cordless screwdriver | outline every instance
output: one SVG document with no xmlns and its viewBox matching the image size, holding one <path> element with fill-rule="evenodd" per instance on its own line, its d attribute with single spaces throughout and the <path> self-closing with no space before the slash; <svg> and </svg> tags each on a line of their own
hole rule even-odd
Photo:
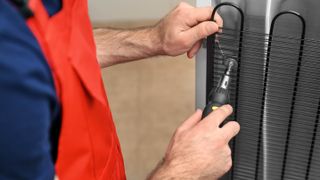
<svg viewBox="0 0 320 180">
<path fill-rule="evenodd" d="M 213 88 L 210 93 L 208 99 L 208 103 L 204 109 L 202 116 L 202 120 L 204 118 L 212 112 L 222 106 L 230 103 L 230 98 L 229 89 L 231 81 L 231 74 L 232 70 L 236 69 L 237 65 L 237 61 L 235 59 L 231 58 L 226 58 L 220 46 L 219 42 L 217 42 L 219 48 L 221 53 L 224 60 L 224 64 L 226 67 L 226 69 L 224 73 L 221 77 L 219 82 L 217 88 Z"/>
</svg>

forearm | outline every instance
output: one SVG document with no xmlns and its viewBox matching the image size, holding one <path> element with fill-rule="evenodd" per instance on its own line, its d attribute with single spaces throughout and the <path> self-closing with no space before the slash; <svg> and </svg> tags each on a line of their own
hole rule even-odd
<svg viewBox="0 0 320 180">
<path fill-rule="evenodd" d="M 158 29 L 154 27 L 143 27 L 145 28 L 140 28 L 129 30 L 118 29 L 106 28 L 95 29 L 94 34 L 97 50 L 98 59 L 99 63 L 102 68 L 113 65 L 117 64 L 150 57 L 158 55 L 163 54 L 162 45 L 159 34 Z"/>
<path fill-rule="evenodd" d="M 202 39 L 218 31 L 220 26 L 222 28 L 222 18 L 216 14 L 215 19 L 217 23 L 211 21 L 212 11 L 212 7 L 202 8 L 195 8 L 185 3 L 181 3 L 165 17 L 158 22 L 155 26 L 135 29 L 131 30 L 111 29 L 112 28 L 98 29 L 94 30 L 94 34 L 96 43 L 98 58 L 101 68 L 117 64 L 154 56 L 159 55 L 166 55 L 175 56 L 183 54 L 187 52 L 188 57 L 191 58 L 195 55 L 200 48 Z"/>
<path fill-rule="evenodd" d="M 110 29 L 110 28 L 94 30 L 94 33 L 97 49 L 98 58 L 101 68 L 117 64 L 159 55 L 164 55 L 175 56 L 183 54 L 187 52 L 188 57 L 191 58 L 195 55 L 200 48 L 202 39 L 218 31 L 220 26 L 221 28 L 223 23 L 220 16 L 216 14 L 214 23 L 211 19 L 213 8 L 212 7 L 200 8 L 195 8 L 185 3 L 181 3 L 165 17 L 158 22 L 155 26 L 130 30 Z"/>
<path fill-rule="evenodd" d="M 163 166 L 158 166 L 150 175 L 147 179 L 148 180 L 162 180 L 177 179 L 177 178 L 173 173 Z"/>
<path fill-rule="evenodd" d="M 172 168 L 168 168 L 170 167 L 166 164 L 164 158 L 162 161 L 158 163 L 157 167 L 151 172 L 147 178 L 147 180 L 165 180 L 174 179 L 178 179 L 178 178 L 182 179 L 184 178 L 177 176 L 178 172 L 173 173 Z M 185 175 L 184 177 L 186 177 Z"/>
<path fill-rule="evenodd" d="M 194 173 L 191 171 L 187 171 L 188 167 L 186 166 L 190 166 L 189 161 L 187 165 L 184 165 L 187 163 L 182 162 L 177 164 L 177 163 L 170 164 L 163 159 L 157 166 L 150 174 L 147 178 L 147 180 L 162 180 L 181 179 L 202 179 L 201 174 Z M 210 178 L 213 180 L 216 178 Z"/>
</svg>

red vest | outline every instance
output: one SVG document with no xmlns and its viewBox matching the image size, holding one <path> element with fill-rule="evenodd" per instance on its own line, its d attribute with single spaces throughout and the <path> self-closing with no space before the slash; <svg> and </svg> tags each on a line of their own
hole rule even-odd
<svg viewBox="0 0 320 180">
<path fill-rule="evenodd" d="M 59 139 L 58 156 L 56 164 L 56 172 L 60 180 L 89 180 L 96 179 L 98 180 L 125 179 L 124 166 L 119 143 L 115 127 L 113 123 L 102 80 L 99 66 L 97 61 L 95 45 L 93 37 L 92 29 L 88 15 L 87 0 L 63 0 L 62 10 L 50 18 L 41 1 L 42 0 L 29 0 L 29 6 L 35 15 L 27 20 L 28 25 L 36 37 L 46 57 L 51 68 L 55 83 L 56 90 L 60 101 L 61 107 L 62 125 Z"/>
</svg>

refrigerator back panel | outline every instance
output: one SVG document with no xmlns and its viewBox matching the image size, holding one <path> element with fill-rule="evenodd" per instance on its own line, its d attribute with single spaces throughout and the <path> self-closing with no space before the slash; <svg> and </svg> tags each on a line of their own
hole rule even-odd
<svg viewBox="0 0 320 180">
<path fill-rule="evenodd" d="M 224 26 L 219 33 L 208 37 L 197 57 L 197 108 L 203 108 L 211 88 L 216 87 L 220 77 L 224 70 L 223 59 L 215 42 L 219 40 L 221 47 L 227 56 L 236 58 L 239 65 L 237 71 L 233 73 L 233 81 L 231 85 L 231 103 L 236 110 L 229 120 L 237 120 L 241 126 L 241 132 L 230 145 L 232 146 L 234 167 L 223 179 L 243 180 L 256 179 L 260 180 L 309 179 L 320 180 L 320 129 L 319 125 L 320 102 L 320 20 L 316 18 L 320 16 L 320 0 L 258 0 L 208 1 L 200 0 L 196 3 L 200 6 L 213 5 L 224 20 Z"/>
</svg>

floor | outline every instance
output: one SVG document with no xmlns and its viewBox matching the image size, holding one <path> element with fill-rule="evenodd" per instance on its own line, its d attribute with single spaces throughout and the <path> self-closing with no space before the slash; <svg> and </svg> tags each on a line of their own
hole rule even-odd
<svg viewBox="0 0 320 180">
<path fill-rule="evenodd" d="M 149 172 L 153 169 L 163 156 L 171 136 L 178 125 L 194 112 L 195 106 L 195 64 L 194 60 L 190 60 L 186 56 L 172 57 L 159 57 L 148 59 L 126 64 L 117 65 L 103 70 L 103 77 L 115 123 L 116 123 L 118 134 L 120 139 L 125 162 L 127 177 L 130 180 L 140 180 L 145 179 Z"/>
</svg>

